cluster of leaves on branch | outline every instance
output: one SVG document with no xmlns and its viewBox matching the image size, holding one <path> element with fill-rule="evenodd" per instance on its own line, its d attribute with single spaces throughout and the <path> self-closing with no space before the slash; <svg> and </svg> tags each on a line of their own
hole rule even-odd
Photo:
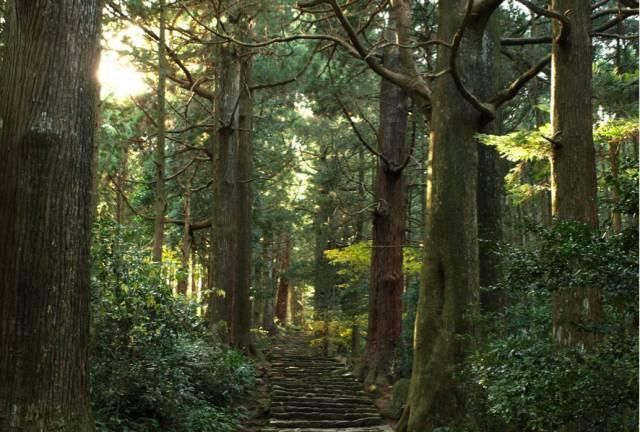
<svg viewBox="0 0 640 432">
<path fill-rule="evenodd" d="M 144 246 L 144 237 L 135 225 L 119 226 L 107 218 L 99 218 L 95 225 L 93 288 L 92 396 L 98 431 L 130 431 L 141 432 L 163 430 L 198 432 L 232 432 L 239 414 L 229 409 L 229 403 L 254 384 L 255 374 L 251 366 L 241 354 L 210 341 L 205 323 L 198 313 L 198 304 L 181 296 L 175 296 L 166 281 L 164 273 L 159 265 L 149 263 L 139 252 Z"/>
<path fill-rule="evenodd" d="M 337 273 L 346 276 L 349 281 L 354 281 L 370 270 L 371 261 L 372 241 L 358 242 L 342 248 L 332 249 L 325 251 L 325 255 L 332 264 L 340 267 Z M 421 256 L 418 249 L 411 248 L 403 248 L 403 270 L 406 274 L 410 274 L 414 275 L 419 274 L 421 267 Z"/>
</svg>

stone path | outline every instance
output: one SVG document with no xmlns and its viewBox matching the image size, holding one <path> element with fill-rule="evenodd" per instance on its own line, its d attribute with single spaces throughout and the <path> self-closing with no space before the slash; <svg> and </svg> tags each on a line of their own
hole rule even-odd
<svg viewBox="0 0 640 432">
<path fill-rule="evenodd" d="M 302 334 L 294 333 L 286 336 L 273 348 L 270 358 L 272 366 L 270 374 L 271 392 L 271 419 L 261 432 L 392 432 L 391 428 L 383 424 L 381 416 L 366 393 L 362 390 L 361 386 L 349 372 L 337 361 L 331 358 L 311 355 L 307 338 Z"/>
</svg>

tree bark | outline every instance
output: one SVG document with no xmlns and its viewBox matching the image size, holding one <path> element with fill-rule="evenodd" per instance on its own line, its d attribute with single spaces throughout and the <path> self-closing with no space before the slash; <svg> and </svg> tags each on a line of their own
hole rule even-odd
<svg viewBox="0 0 640 432">
<path fill-rule="evenodd" d="M 216 177 L 217 183 L 216 194 L 216 254 L 215 273 L 216 281 L 215 292 L 216 313 L 218 321 L 225 321 L 229 326 L 231 318 L 231 300 L 236 282 L 237 226 L 235 202 L 237 181 L 238 121 L 237 107 L 240 96 L 240 63 L 233 46 L 227 43 L 222 43 L 218 46 L 216 76 L 217 91 L 215 111 L 216 117 L 220 124 L 216 133 L 217 161 Z"/>
<path fill-rule="evenodd" d="M 263 253 L 264 270 L 263 277 L 263 290 L 264 302 L 262 327 L 272 335 L 277 334 L 277 329 L 275 325 L 275 301 L 277 294 L 277 287 L 276 283 L 277 275 L 276 254 L 274 246 L 275 243 L 272 232 L 267 235 L 265 235 Z"/>
<path fill-rule="evenodd" d="M 375 196 L 378 204 L 373 214 L 373 247 L 371 261 L 368 326 L 365 365 L 367 372 L 364 385 L 387 385 L 390 381 L 390 368 L 401 331 L 402 323 L 402 296 L 404 283 L 403 264 L 403 247 L 404 243 L 406 192 L 402 165 L 408 153 L 406 138 L 408 111 L 408 97 L 402 89 L 383 78 L 381 82 L 380 103 L 380 115 L 378 137 L 378 150 L 384 159 L 378 158 L 375 182 Z M 387 49 L 384 55 L 384 62 L 389 69 L 398 69 L 398 55 L 396 49 Z"/>
<path fill-rule="evenodd" d="M 238 103 L 238 132 L 237 165 L 235 183 L 236 194 L 234 208 L 236 231 L 235 283 L 232 290 L 231 331 L 231 342 L 234 347 L 240 350 L 249 350 L 251 343 L 250 337 L 251 317 L 250 290 L 251 278 L 251 212 L 252 208 L 251 185 L 252 130 L 253 124 L 253 101 L 250 87 L 253 65 L 252 53 L 239 49 L 237 55 L 240 62 L 240 93 Z M 246 24 L 247 17 L 242 17 L 243 24 Z"/>
<path fill-rule="evenodd" d="M 291 321 L 293 325 L 298 326 L 303 326 L 305 322 L 305 315 L 303 299 L 304 295 L 303 286 L 295 286 L 291 288 L 292 295 L 291 306 Z"/>
<path fill-rule="evenodd" d="M 503 240 L 504 178 L 507 172 L 507 165 L 496 149 L 478 142 L 478 174 L 477 193 L 479 252 L 479 276 L 480 286 L 485 287 L 493 286 L 498 283 L 500 260 L 496 250 Z M 478 69 L 467 80 L 467 84 L 473 92 L 486 101 L 502 86 L 498 71 L 501 56 L 499 52 L 499 35 L 495 26 L 498 17 L 493 16 L 487 23 L 481 22 L 471 26 L 466 33 L 469 43 L 481 48 L 477 64 Z M 503 291 L 481 292 L 481 305 L 483 311 L 499 311 L 504 306 L 505 296 Z M 496 134 L 500 132 L 500 115 L 494 121 L 484 126 L 479 132 Z"/>
<path fill-rule="evenodd" d="M 330 249 L 331 239 L 330 230 L 332 209 L 330 207 L 329 195 L 327 185 L 320 185 L 318 204 L 319 207 L 314 216 L 315 239 L 314 264 L 314 308 L 316 313 L 319 314 L 318 319 L 327 312 L 331 299 L 331 285 L 333 280 L 332 269 L 324 253 L 326 250 Z M 324 148 L 319 161 L 319 173 L 328 171 L 328 149 Z"/>
<path fill-rule="evenodd" d="M 280 253 L 280 258 L 279 263 L 280 267 L 279 274 L 279 280 L 277 294 L 276 309 L 275 314 L 281 325 L 284 326 L 287 324 L 287 308 L 290 286 L 287 273 L 289 271 L 290 261 L 290 238 L 288 233 L 283 234 L 282 244 L 279 245 Z"/>
<path fill-rule="evenodd" d="M 160 22 L 158 48 L 158 70 L 159 74 L 158 78 L 157 99 L 157 127 L 156 148 L 154 154 L 155 178 L 154 215 L 153 261 L 158 263 L 162 262 L 162 255 L 164 239 L 164 225 L 166 202 L 165 182 L 164 177 L 166 160 L 165 155 L 165 139 L 166 133 L 165 129 L 166 111 L 166 89 L 167 73 L 168 67 L 167 62 L 165 45 L 166 41 L 166 4 L 165 0 L 160 0 Z"/>
<path fill-rule="evenodd" d="M 183 217 L 184 221 L 181 251 L 181 267 L 180 276 L 178 279 L 178 292 L 182 295 L 186 296 L 188 291 L 189 276 L 190 272 L 189 265 L 192 249 L 191 220 L 191 210 L 192 184 L 191 177 L 189 177 L 183 188 Z M 187 176 L 191 176 L 188 172 Z"/>
<path fill-rule="evenodd" d="M 0 319 L 0 430 L 10 432 L 82 432 L 95 430 L 89 400 L 87 359 L 89 330 L 89 265 L 92 201 L 92 170 L 98 89 L 95 73 L 99 56 L 100 5 L 98 1 L 29 0 L 14 3 L 11 12 L 4 68 L 0 80 L 0 183 Z"/>
<path fill-rule="evenodd" d="M 463 366 L 477 339 L 474 322 L 479 312 L 479 265 L 477 212 L 478 176 L 478 145 L 474 135 L 485 126 L 479 113 L 463 98 L 448 74 L 435 81 L 432 98 L 434 109 L 432 113 L 427 194 L 425 260 L 417 313 L 412 379 L 409 399 L 400 430 L 406 425 L 409 432 L 430 432 L 439 427 L 459 428 L 465 416 L 469 396 L 462 371 Z M 483 57 L 486 48 L 482 43 L 486 21 L 475 20 L 462 42 L 457 62 L 460 73 L 468 80 L 486 79 L 476 73 L 483 68 Z M 467 2 L 463 0 L 440 1 L 438 40 L 450 41 L 461 24 Z M 441 47 L 438 54 L 438 70 L 443 70 L 449 65 L 449 48 Z"/>
<path fill-rule="evenodd" d="M 597 202 L 597 186 L 592 128 L 592 94 L 591 90 L 592 58 L 590 4 L 580 0 L 553 0 L 551 8 L 559 14 L 570 9 L 572 13 L 567 16 L 571 23 L 571 30 L 566 38 L 560 38 L 561 24 L 554 21 L 553 26 L 554 41 L 552 45 L 552 126 L 554 134 L 551 169 L 552 183 L 552 209 L 554 217 L 564 220 L 574 220 L 588 225 L 595 229 L 598 227 Z M 553 334 L 555 342 L 560 346 L 573 346 L 592 347 L 597 339 L 590 327 L 601 320 L 602 310 L 601 294 L 599 288 L 586 286 L 572 289 L 562 288 L 554 295 Z"/>
</svg>

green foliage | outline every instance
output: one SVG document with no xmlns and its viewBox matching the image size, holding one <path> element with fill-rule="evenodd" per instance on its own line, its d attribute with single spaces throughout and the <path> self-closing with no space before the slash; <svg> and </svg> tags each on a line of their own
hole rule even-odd
<svg viewBox="0 0 640 432">
<path fill-rule="evenodd" d="M 594 130 L 594 140 L 600 143 L 619 144 L 638 135 L 638 121 L 633 119 L 618 118 L 598 123 Z"/>
<path fill-rule="evenodd" d="M 322 320 L 315 320 L 310 322 L 310 328 L 314 336 L 310 341 L 311 347 L 321 350 L 326 340 L 331 354 L 342 355 L 352 354 L 357 355 L 361 353 L 351 353 L 351 346 L 354 324 L 357 324 L 357 328 L 361 331 L 367 327 L 367 315 L 363 314 L 353 317 L 349 320 L 343 319 L 344 317 L 334 313 L 327 316 L 328 323 Z M 328 335 L 324 333 L 328 330 Z"/>
<path fill-rule="evenodd" d="M 505 278 L 498 288 L 506 292 L 510 299 L 509 305 L 503 312 L 486 317 L 489 336 L 485 349 L 475 356 L 472 367 L 476 383 L 485 389 L 489 414 L 521 431 L 553 431 L 565 424 L 579 420 L 585 422 L 591 430 L 637 430 L 637 404 L 638 361 L 637 346 L 638 342 L 637 325 L 638 268 L 637 237 L 627 232 L 606 239 L 581 224 L 559 221 L 554 228 L 536 228 L 540 241 L 532 250 L 509 249 L 502 252 L 505 263 Z M 599 286 L 603 292 L 604 320 L 597 328 L 591 328 L 601 338 L 596 350 L 587 351 L 579 347 L 560 349 L 552 343 L 552 295 L 560 287 L 570 288 L 580 286 Z M 630 243 L 629 236 L 637 240 Z"/>
<path fill-rule="evenodd" d="M 253 384 L 255 378 L 253 370 L 242 355 L 234 351 L 210 344 L 206 337 L 206 327 L 197 312 L 198 305 L 180 296 L 175 296 L 166 284 L 159 268 L 147 262 L 140 253 L 139 234 L 135 228 L 118 226 L 107 219 L 99 218 L 96 224 L 93 254 L 94 264 L 93 274 L 94 310 L 91 377 L 94 409 L 99 431 L 135 431 L 140 432 L 168 430 L 175 431 L 230 431 L 238 416 L 223 408 Z"/>
<path fill-rule="evenodd" d="M 529 161 L 543 159 L 547 159 L 551 157 L 551 146 L 549 140 L 544 138 L 551 138 L 551 124 L 546 124 L 534 131 L 524 130 L 520 130 L 504 135 L 477 134 L 478 139 L 486 145 L 492 146 L 496 148 L 503 158 L 513 162 Z"/>
<path fill-rule="evenodd" d="M 549 189 L 545 181 L 549 173 L 549 166 L 548 161 L 551 156 L 551 145 L 549 139 L 551 135 L 551 128 L 548 123 L 535 130 L 520 130 L 504 135 L 477 134 L 478 139 L 485 144 L 496 148 L 502 157 L 515 164 L 509 171 L 505 177 L 506 192 L 514 204 L 520 204 L 532 198 L 538 193 Z"/>
<path fill-rule="evenodd" d="M 325 251 L 325 255 L 331 264 L 339 266 L 338 274 L 346 276 L 348 280 L 352 281 L 356 280 L 363 274 L 368 273 L 371 263 L 372 241 L 366 241 L 364 242 L 358 242 L 342 248 L 332 249 Z M 416 249 L 410 248 L 404 248 L 403 253 L 403 271 L 407 274 L 419 274 L 421 267 L 421 259 L 419 254 Z"/>
<path fill-rule="evenodd" d="M 638 81 L 637 58 L 632 58 L 629 66 L 634 69 L 627 72 L 620 71 L 619 68 L 611 64 L 611 62 L 599 61 L 594 65 L 593 82 L 593 88 L 594 98 L 599 105 L 611 112 L 633 116 L 637 115 Z"/>
<path fill-rule="evenodd" d="M 614 210 L 623 214 L 634 215 L 638 215 L 638 195 L 639 173 L 638 164 L 636 160 L 632 158 L 625 158 L 619 165 L 619 171 L 617 177 L 610 173 L 605 174 L 603 180 L 605 184 L 611 187 L 616 188 L 619 194 L 619 199 L 612 202 Z"/>
</svg>

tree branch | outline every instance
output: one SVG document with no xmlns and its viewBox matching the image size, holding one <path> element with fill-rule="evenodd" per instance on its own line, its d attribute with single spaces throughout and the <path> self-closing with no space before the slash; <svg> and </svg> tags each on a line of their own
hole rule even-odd
<svg viewBox="0 0 640 432">
<path fill-rule="evenodd" d="M 594 37 L 600 37 L 614 39 L 630 40 L 634 40 L 638 39 L 639 35 L 639 33 L 637 33 L 626 35 L 610 33 L 600 32 L 595 32 L 591 34 Z"/>
<path fill-rule="evenodd" d="M 450 72 L 456 86 L 463 97 L 479 112 L 481 116 L 488 120 L 493 120 L 495 117 L 495 110 L 493 107 L 482 102 L 466 88 L 457 70 L 456 62 L 457 54 L 459 50 L 464 32 L 471 20 L 474 1 L 472 0 L 468 0 L 467 4 L 466 13 L 460 26 L 454 35 L 451 50 L 449 61 L 449 66 Z"/>
<path fill-rule="evenodd" d="M 124 192 L 119 186 L 115 178 L 110 174 L 108 174 L 109 179 L 113 185 L 114 190 L 121 196 L 132 213 L 141 218 L 148 221 L 155 221 L 155 217 L 151 216 L 145 215 L 140 212 L 135 208 L 133 206 Z M 207 219 L 202 221 L 195 222 L 191 222 L 190 227 L 190 231 L 194 231 L 203 229 L 211 227 L 211 221 Z M 185 220 L 168 219 L 164 219 L 164 224 L 173 224 L 181 226 L 185 224 Z"/>
<path fill-rule="evenodd" d="M 617 16 L 609 21 L 593 29 L 592 35 L 603 32 L 613 27 L 627 18 L 638 14 L 640 10 L 636 9 L 624 8 L 626 9 L 616 9 Z M 518 46 L 534 44 L 550 44 L 552 40 L 551 36 L 538 36 L 540 37 L 520 38 L 504 38 L 500 41 L 502 46 Z M 597 13 L 591 16 L 592 19 L 604 15 L 599 15 Z M 611 9 L 607 14 L 612 13 Z"/>
<path fill-rule="evenodd" d="M 491 99 L 491 103 L 497 108 L 514 98 L 518 93 L 522 87 L 535 77 L 551 62 L 551 54 L 549 54 L 543 58 L 535 65 L 528 70 L 514 81 L 508 87 L 501 91 L 494 97 Z"/>
<path fill-rule="evenodd" d="M 504 0 L 477 0 L 474 2 L 472 14 L 474 20 L 482 19 L 489 16 L 502 4 Z"/>
<path fill-rule="evenodd" d="M 334 96 L 338 102 L 345 117 L 348 121 L 352 129 L 361 143 L 363 144 L 368 151 L 378 158 L 384 163 L 387 170 L 391 170 L 391 164 L 389 160 L 383 154 L 372 147 L 364 138 L 361 134 L 352 118 L 341 99 L 336 93 Z"/>
<path fill-rule="evenodd" d="M 542 16 L 546 16 L 546 17 L 560 21 L 561 25 L 561 30 L 558 36 L 557 41 L 560 43 L 564 43 L 567 39 L 571 31 L 571 23 L 569 19 L 564 15 L 560 13 L 539 7 L 530 1 L 526 0 L 515 0 L 524 5 L 534 12 Z"/>
<path fill-rule="evenodd" d="M 371 68 L 375 72 L 382 77 L 402 88 L 419 99 L 424 109 L 430 108 L 431 98 L 431 90 L 424 80 L 419 78 L 392 71 L 382 65 L 371 56 L 368 55 L 368 51 L 361 42 L 356 32 L 344 15 L 340 7 L 335 0 L 327 0 L 331 5 L 335 15 L 350 39 L 353 47 L 359 55 Z"/>
</svg>

